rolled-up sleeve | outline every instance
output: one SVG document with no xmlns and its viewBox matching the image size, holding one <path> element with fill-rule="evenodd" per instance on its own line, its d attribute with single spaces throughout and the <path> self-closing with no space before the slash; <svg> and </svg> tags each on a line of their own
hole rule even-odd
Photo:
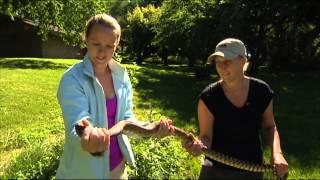
<svg viewBox="0 0 320 180">
<path fill-rule="evenodd" d="M 80 83 L 72 74 L 64 74 L 64 75 L 61 79 L 58 89 L 57 94 L 57 98 L 61 108 L 63 116 L 65 128 L 66 136 L 70 140 L 75 140 L 79 141 L 80 139 L 77 135 L 74 127 L 76 123 L 83 119 L 91 119 L 89 112 L 89 105 L 88 100 Z"/>
</svg>

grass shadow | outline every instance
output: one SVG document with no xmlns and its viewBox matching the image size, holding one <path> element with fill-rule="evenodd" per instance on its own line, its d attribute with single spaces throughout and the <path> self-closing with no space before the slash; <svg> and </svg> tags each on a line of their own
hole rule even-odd
<svg viewBox="0 0 320 180">
<path fill-rule="evenodd" d="M 195 120 L 196 114 L 196 107 L 198 100 L 198 96 L 201 91 L 209 84 L 209 81 L 214 82 L 216 77 L 211 78 L 204 81 L 199 79 L 195 78 L 194 71 L 187 66 L 173 67 L 167 67 L 150 65 L 141 69 L 141 73 L 136 76 L 140 80 L 135 89 L 139 94 L 139 98 L 141 98 L 143 102 L 149 103 L 161 108 L 166 114 L 165 115 L 173 119 L 175 125 L 182 127 L 197 124 Z M 138 104 L 139 108 L 148 108 L 148 105 Z"/>
<path fill-rule="evenodd" d="M 320 154 L 319 156 L 320 148 L 320 134 L 318 133 L 320 125 L 319 117 L 320 107 L 320 99 L 319 95 L 320 89 L 320 84 L 318 83 L 320 79 L 320 73 L 312 72 L 298 72 L 294 73 L 286 72 L 262 72 L 257 75 L 269 83 L 275 92 L 274 101 L 274 115 L 281 138 L 282 148 L 288 156 L 289 160 L 295 161 L 295 164 L 299 164 L 303 168 L 320 167 Z"/>
<path fill-rule="evenodd" d="M 33 60 L 20 58 L 18 59 L 0 59 L 0 68 L 4 68 L 15 69 L 19 68 L 22 69 L 56 69 L 67 68 L 71 65 L 70 64 L 56 63 L 48 61 L 42 60 Z"/>
</svg>

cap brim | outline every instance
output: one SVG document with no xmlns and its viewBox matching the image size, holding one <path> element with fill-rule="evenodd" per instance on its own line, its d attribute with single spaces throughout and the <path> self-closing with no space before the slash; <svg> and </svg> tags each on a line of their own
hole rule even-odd
<svg viewBox="0 0 320 180">
<path fill-rule="evenodd" d="M 220 51 L 218 51 L 212 54 L 208 57 L 207 62 L 208 64 L 212 64 L 215 59 L 216 56 L 220 56 L 224 58 L 226 60 L 231 60 L 238 56 L 237 54 L 231 52 L 225 51 L 226 52 Z"/>
</svg>

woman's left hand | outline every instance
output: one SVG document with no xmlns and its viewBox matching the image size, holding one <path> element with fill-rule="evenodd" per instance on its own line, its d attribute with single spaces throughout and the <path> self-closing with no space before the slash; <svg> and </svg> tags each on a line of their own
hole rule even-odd
<svg viewBox="0 0 320 180">
<path fill-rule="evenodd" d="M 174 135 L 174 127 L 172 125 L 172 120 L 170 119 L 161 119 L 159 123 L 159 127 L 157 132 L 153 135 L 153 137 L 160 138 L 162 138 L 169 135 Z"/>
<path fill-rule="evenodd" d="M 287 172 L 288 174 L 288 164 L 284 157 L 282 153 L 274 153 L 273 156 L 273 163 L 276 169 L 277 173 L 279 177 L 283 177 Z"/>
</svg>

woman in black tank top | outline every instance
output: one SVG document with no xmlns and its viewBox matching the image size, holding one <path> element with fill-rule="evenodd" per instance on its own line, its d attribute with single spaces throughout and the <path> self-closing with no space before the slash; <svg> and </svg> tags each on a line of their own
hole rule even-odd
<svg viewBox="0 0 320 180">
<path fill-rule="evenodd" d="M 272 162 L 275 166 L 278 174 L 281 178 L 288 170 L 288 164 L 283 156 L 280 145 L 280 140 L 274 119 L 273 112 L 273 91 L 268 84 L 261 80 L 244 75 L 247 60 L 246 55 L 246 50 L 244 44 L 238 39 L 229 38 L 220 42 L 216 47 L 215 51 L 208 59 L 208 63 L 214 63 L 218 73 L 221 79 L 218 81 L 209 85 L 203 90 L 199 96 L 198 109 L 198 116 L 200 131 L 200 140 L 198 141 L 184 143 L 184 146 L 190 154 L 195 156 L 200 155 L 200 148 L 204 146 L 216 151 L 236 158 L 245 161 L 259 164 L 263 164 L 263 153 L 261 143 L 261 130 L 265 131 L 272 156 Z M 213 160 L 206 157 L 203 163 L 200 175 L 200 179 L 208 178 L 213 179 L 262 179 L 264 174 L 245 171 L 228 166 Z"/>
</svg>

